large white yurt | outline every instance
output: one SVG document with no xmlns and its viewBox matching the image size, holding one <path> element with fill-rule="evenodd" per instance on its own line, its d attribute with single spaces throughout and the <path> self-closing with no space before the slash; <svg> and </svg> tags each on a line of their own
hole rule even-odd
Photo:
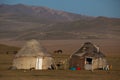
<svg viewBox="0 0 120 80">
<path fill-rule="evenodd" d="M 13 65 L 11 65 L 17 69 L 33 69 L 38 70 L 49 69 L 53 68 L 54 62 L 53 63 L 53 58 L 51 56 L 46 50 L 44 47 L 42 47 L 40 43 L 36 40 L 31 40 L 27 42 L 15 56 L 14 60 L 13 61 Z"/>
</svg>

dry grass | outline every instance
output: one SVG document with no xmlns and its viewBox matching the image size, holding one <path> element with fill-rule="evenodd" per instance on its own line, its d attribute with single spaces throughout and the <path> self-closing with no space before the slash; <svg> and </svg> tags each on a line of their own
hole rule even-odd
<svg viewBox="0 0 120 80">
<path fill-rule="evenodd" d="M 7 69 L 11 66 L 13 58 L 14 58 L 14 54 L 10 54 L 0 53 L 0 80 L 119 80 L 120 72 L 120 57 L 119 53 L 120 51 L 118 47 L 118 45 L 113 44 L 113 45 L 115 48 L 112 48 L 110 45 L 112 45 L 112 44 L 109 44 L 109 45 L 109 49 L 108 50 L 105 46 L 108 46 L 108 45 L 106 44 L 111 42 L 107 42 L 104 46 L 102 45 L 104 48 L 101 50 L 105 50 L 103 51 L 108 52 L 106 55 L 107 55 L 107 59 L 109 63 L 113 65 L 113 69 L 107 72 L 108 71 L 96 70 L 94 72 L 82 70 L 80 71 L 63 70 L 44 70 L 34 71 L 36 70 L 32 71 L 26 70 L 27 71 L 21 70 L 9 70 Z M 74 43 L 70 42 L 64 41 L 65 44 L 61 44 L 56 41 L 56 42 L 52 45 L 52 43 L 50 44 L 46 44 L 48 43 L 50 42 L 41 42 L 44 43 L 47 48 L 49 47 L 51 48 L 47 49 L 50 50 L 49 49 L 54 50 L 59 49 L 59 47 L 63 49 L 64 50 L 66 51 L 63 53 L 70 53 L 76 49 L 74 48 L 78 48 L 78 47 L 81 42 L 80 43 L 76 42 L 75 41 L 74 45 L 70 46 L 69 45 Z M 110 51 L 115 52 L 115 54 L 108 53 L 110 48 L 111 49 L 113 49 Z M 6 47 L 5 49 L 6 51 L 10 48 Z M 117 47 L 117 49 L 117 51 L 112 51 L 112 50 L 116 49 Z M 99 44 L 103 44 L 102 42 L 98 42 Z M 13 48 L 16 50 L 19 48 Z M 56 48 L 55 45 L 58 45 Z M 75 43 L 77 43 L 79 43 L 77 44 Z M 13 49 L 12 47 L 11 49 Z M 51 47 L 50 46 L 51 46 L 53 47 Z M 69 48 L 66 48 L 67 47 Z"/>
<path fill-rule="evenodd" d="M 12 54 L 6 55 L 8 54 L 1 54 L 0 57 L 0 80 L 97 80 L 95 79 L 100 80 L 119 80 L 120 70 L 119 65 L 120 67 L 120 63 L 118 63 L 116 62 L 120 62 L 120 57 L 118 56 L 109 56 L 107 57 L 109 62 L 109 63 L 113 65 L 113 69 L 107 72 L 108 71 L 96 70 L 94 72 L 81 70 L 82 71 L 78 71 L 62 70 L 47 70 L 33 71 L 25 70 L 27 71 L 21 70 L 9 70 L 7 69 L 11 66 L 12 58 L 13 60 L 13 56 Z"/>
</svg>

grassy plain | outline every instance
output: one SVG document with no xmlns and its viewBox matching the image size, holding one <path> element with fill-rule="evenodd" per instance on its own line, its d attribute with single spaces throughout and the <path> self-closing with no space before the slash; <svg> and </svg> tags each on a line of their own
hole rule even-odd
<svg viewBox="0 0 120 80">
<path fill-rule="evenodd" d="M 120 52 L 119 47 L 120 49 L 119 40 L 114 41 L 114 42 L 110 40 L 106 41 L 96 40 L 90 40 L 94 43 L 97 44 L 101 47 L 101 51 L 107 56 L 107 59 L 110 65 L 111 63 L 113 66 L 112 70 L 108 71 L 96 70 L 92 72 L 90 71 L 81 70 L 81 71 L 62 70 L 41 70 L 37 71 L 35 70 L 31 71 L 27 70 L 26 71 L 22 70 L 8 70 L 8 68 L 12 65 L 12 61 L 14 57 L 14 54 L 10 53 L 11 54 L 6 54 L 6 51 L 11 50 L 19 50 L 19 48 L 13 47 L 8 46 L 0 45 L 0 80 L 119 80 L 120 78 Z M 55 41 L 49 40 L 51 41 L 41 41 L 42 45 L 43 43 L 45 47 L 46 47 L 48 51 L 52 53 L 54 50 L 58 49 L 62 49 L 64 51 L 63 54 L 67 54 L 69 55 L 71 54 L 81 47 L 81 46 L 84 41 L 77 41 L 73 40 L 69 41 L 66 40 L 62 41 L 59 40 Z M 11 44 L 14 42 L 10 41 L 12 42 L 8 44 L 10 45 L 14 45 L 18 46 L 18 44 L 21 44 L 20 48 L 23 44 L 21 43 Z"/>
</svg>

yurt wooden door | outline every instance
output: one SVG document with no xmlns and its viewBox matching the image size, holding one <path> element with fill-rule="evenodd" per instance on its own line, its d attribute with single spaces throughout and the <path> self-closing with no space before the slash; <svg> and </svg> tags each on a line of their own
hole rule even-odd
<svg viewBox="0 0 120 80">
<path fill-rule="evenodd" d="M 37 58 L 36 61 L 36 69 L 42 69 L 42 60 L 43 62 L 42 58 Z"/>
</svg>

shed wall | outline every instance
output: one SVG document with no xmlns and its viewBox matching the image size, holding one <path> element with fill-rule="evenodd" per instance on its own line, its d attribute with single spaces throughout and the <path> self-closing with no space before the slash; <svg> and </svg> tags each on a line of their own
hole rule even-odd
<svg viewBox="0 0 120 80">
<path fill-rule="evenodd" d="M 92 67 L 94 68 L 92 69 L 99 69 L 104 67 L 108 64 L 107 63 L 105 58 L 98 58 L 94 59 Z"/>
<path fill-rule="evenodd" d="M 86 65 L 85 64 L 85 57 L 73 56 L 70 60 L 70 67 L 80 67 L 81 69 L 85 69 L 86 66 L 88 67 L 89 66 L 92 68 L 90 69 L 99 69 L 105 67 L 107 64 L 106 59 L 104 58 L 99 57 L 101 58 L 93 58 L 93 63 L 92 61 L 91 67 L 90 65 Z"/>
<path fill-rule="evenodd" d="M 75 56 L 71 58 L 70 61 L 70 67 L 81 67 L 79 68 L 84 69 L 85 59 L 86 58 L 82 58 L 78 56 Z"/>
</svg>

